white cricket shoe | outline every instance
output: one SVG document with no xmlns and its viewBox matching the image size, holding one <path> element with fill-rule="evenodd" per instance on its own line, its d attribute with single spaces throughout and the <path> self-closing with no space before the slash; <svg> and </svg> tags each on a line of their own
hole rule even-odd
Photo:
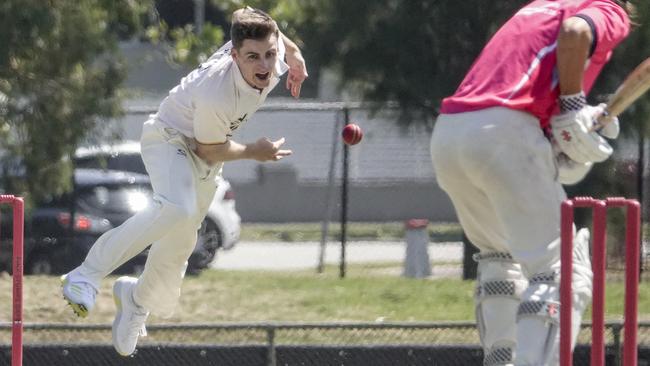
<svg viewBox="0 0 650 366">
<path fill-rule="evenodd" d="M 113 296 L 117 310 L 116 316 L 112 326 L 112 337 L 114 347 L 119 354 L 123 356 L 130 356 L 135 350 L 139 336 L 146 336 L 145 322 L 149 314 L 146 309 L 136 304 L 133 299 L 133 290 L 137 282 L 136 278 L 124 276 L 117 279 L 113 287 Z"/>
<path fill-rule="evenodd" d="M 94 306 L 97 292 L 97 289 L 88 282 L 71 280 L 70 274 L 65 274 L 60 277 L 63 296 L 76 315 L 83 318 L 87 317 L 87 316 Z"/>
</svg>

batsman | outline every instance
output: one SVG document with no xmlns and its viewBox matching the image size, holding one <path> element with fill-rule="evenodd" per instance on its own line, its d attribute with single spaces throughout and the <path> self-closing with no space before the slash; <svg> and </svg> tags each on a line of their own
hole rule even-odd
<svg viewBox="0 0 650 366">
<path fill-rule="evenodd" d="M 112 328 L 113 345 L 119 354 L 127 356 L 135 352 L 139 335 L 145 335 L 145 322 L 150 311 L 164 316 L 172 314 L 179 297 L 188 259 L 197 241 L 197 232 L 215 192 L 217 177 L 222 173 L 223 162 L 241 159 L 253 159 L 259 161 L 277 161 L 290 154 L 290 150 L 283 149 L 284 138 L 273 141 L 263 138 L 249 144 L 240 144 L 231 139 L 233 131 L 252 116 L 265 100 L 268 94 L 279 82 L 282 75 L 288 71 L 286 86 L 297 99 L 307 74 L 305 62 L 298 47 L 280 32 L 275 21 L 263 11 L 246 7 L 233 12 L 230 40 L 204 63 L 184 77 L 162 102 L 157 112 L 144 123 L 141 141 L 142 156 L 154 190 L 154 206 L 140 212 L 99 238 L 79 267 L 62 277 L 63 295 L 77 315 L 84 317 L 92 310 L 102 279 L 151 244 L 144 271 L 138 278 L 122 276 L 113 285 L 113 295 L 117 309 Z"/>
<path fill-rule="evenodd" d="M 629 2 L 621 0 L 534 0 L 520 9 L 499 29 L 484 48 L 453 95 L 443 100 L 431 140 L 431 155 L 438 183 L 450 196 L 461 224 L 468 237 L 481 251 L 474 257 L 478 264 L 478 278 L 475 296 L 477 325 L 484 353 L 484 365 L 559 365 L 559 332 L 560 204 L 566 197 L 562 185 L 580 182 L 595 163 L 605 161 L 613 152 L 608 140 L 618 138 L 619 126 L 616 117 L 609 117 L 604 128 L 597 131 L 591 128 L 597 118 L 603 118 L 604 107 L 588 105 L 586 97 L 613 51 L 629 35 L 634 8 Z M 573 328 L 572 348 L 575 343 L 583 313 L 592 297 L 592 274 L 589 253 L 589 230 L 574 228 L 573 324 L 561 324 Z"/>
</svg>

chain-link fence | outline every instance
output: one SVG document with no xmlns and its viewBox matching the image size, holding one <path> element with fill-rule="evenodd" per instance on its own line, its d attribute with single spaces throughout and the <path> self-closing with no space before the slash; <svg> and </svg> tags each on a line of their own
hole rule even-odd
<svg viewBox="0 0 650 366">
<path fill-rule="evenodd" d="M 25 365 L 205 365 L 272 366 L 287 365 L 474 365 L 481 364 L 483 357 L 474 323 L 464 322 L 449 323 L 374 323 L 232 324 L 152 325 L 148 327 L 148 336 L 140 340 L 137 354 L 128 358 L 119 357 L 105 340 L 110 339 L 110 325 L 25 324 Z M 622 322 L 608 322 L 605 333 L 607 365 L 617 365 L 621 356 Z M 589 365 L 590 324 L 585 324 L 580 334 L 575 355 L 575 365 Z M 642 322 L 639 329 L 639 364 L 650 362 L 650 322 Z M 0 331 L 4 354 L 0 364 L 9 365 L 8 358 L 10 326 L 2 323 Z"/>
</svg>

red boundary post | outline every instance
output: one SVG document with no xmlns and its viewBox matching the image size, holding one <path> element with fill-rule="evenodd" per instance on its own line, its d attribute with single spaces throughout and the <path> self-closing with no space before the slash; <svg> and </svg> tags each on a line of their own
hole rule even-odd
<svg viewBox="0 0 650 366">
<path fill-rule="evenodd" d="M 627 208 L 626 247 L 625 255 L 626 259 L 626 265 L 625 274 L 626 278 L 625 289 L 625 308 L 623 358 L 623 366 L 636 366 L 638 361 L 637 353 L 638 343 L 637 339 L 638 329 L 638 296 L 640 256 L 640 237 L 641 217 L 640 204 L 636 201 L 628 200 Z"/>
<path fill-rule="evenodd" d="M 605 281 L 606 259 L 607 215 L 607 207 L 605 201 L 593 201 L 593 222 L 592 229 L 593 233 L 592 244 L 592 261 L 593 283 L 592 310 L 592 332 L 591 365 L 604 365 L 605 359 L 605 344 L 604 340 L 605 314 Z"/>
<path fill-rule="evenodd" d="M 562 324 L 572 324 L 572 316 L 571 311 L 566 311 L 565 309 L 571 310 L 572 304 L 571 284 L 572 272 L 572 260 L 567 260 L 567 258 L 572 258 L 573 248 L 573 230 L 574 214 L 573 210 L 574 206 L 572 200 L 565 200 L 561 206 L 561 263 L 560 286 L 560 362 L 562 366 L 573 364 L 572 350 L 570 342 L 565 342 L 562 340 L 571 339 L 571 327 L 562 326 Z"/>
<path fill-rule="evenodd" d="M 0 204 L 7 203 L 12 205 L 13 213 L 13 225 L 12 274 L 13 282 L 12 301 L 12 366 L 21 366 L 23 357 L 23 267 L 24 245 L 24 203 L 22 198 L 9 195 L 0 195 Z"/>
<path fill-rule="evenodd" d="M 561 207 L 561 247 L 560 320 L 561 324 L 560 333 L 560 365 L 569 366 L 573 364 L 571 344 L 571 331 L 572 289 L 571 285 L 573 261 L 573 235 L 574 207 L 593 208 L 592 267 L 594 276 L 592 310 L 592 332 L 591 365 L 605 365 L 604 325 L 605 297 L 605 288 L 607 220 L 606 216 L 608 207 L 626 207 L 626 242 L 625 255 L 626 259 L 625 278 L 625 313 L 623 353 L 623 366 L 637 366 L 637 356 L 638 300 L 640 245 L 640 230 L 641 224 L 639 203 L 635 200 L 616 197 L 599 200 L 588 197 L 577 197 L 572 200 L 565 200 Z M 625 352 L 632 348 L 633 352 Z"/>
</svg>

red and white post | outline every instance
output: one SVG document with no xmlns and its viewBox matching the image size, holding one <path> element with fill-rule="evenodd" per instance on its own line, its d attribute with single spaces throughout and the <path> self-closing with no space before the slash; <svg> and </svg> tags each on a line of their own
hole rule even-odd
<svg viewBox="0 0 650 366">
<path fill-rule="evenodd" d="M 593 292 L 592 309 L 592 332 L 591 365 L 605 366 L 604 322 L 605 304 L 605 290 L 607 219 L 607 208 L 612 207 L 626 208 L 626 238 L 625 299 L 623 361 L 623 366 L 637 366 L 638 295 L 639 277 L 641 212 L 638 201 L 624 198 L 610 198 L 600 200 L 589 197 L 577 197 L 563 202 L 561 208 L 561 247 L 560 322 L 560 366 L 573 366 L 573 356 L 571 346 L 572 273 L 574 208 L 589 208 L 593 209 L 592 246 Z"/>
<path fill-rule="evenodd" d="M 12 312 L 12 366 L 21 366 L 23 355 L 23 342 L 22 338 L 23 332 L 23 266 L 24 244 L 24 203 L 22 197 L 17 197 L 10 195 L 0 195 L 0 204 L 8 204 L 12 206 L 13 214 L 13 231 L 12 268 L 13 289 L 12 298 L 13 305 Z"/>
</svg>

